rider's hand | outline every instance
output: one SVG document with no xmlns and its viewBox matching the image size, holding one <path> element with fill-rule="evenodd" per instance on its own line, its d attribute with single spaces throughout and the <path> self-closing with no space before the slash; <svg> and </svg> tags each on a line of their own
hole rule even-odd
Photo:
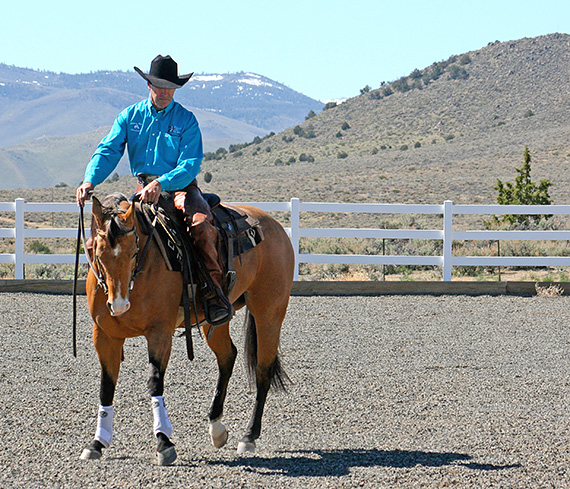
<svg viewBox="0 0 570 489">
<path fill-rule="evenodd" d="M 139 192 L 139 196 L 141 201 L 146 203 L 157 204 L 161 193 L 161 184 L 156 180 L 154 180 L 147 185 Z"/>
<path fill-rule="evenodd" d="M 89 182 L 85 182 L 78 187 L 76 193 L 76 202 L 80 207 L 84 207 L 85 201 L 89 199 L 94 189 L 94 185 Z"/>
</svg>

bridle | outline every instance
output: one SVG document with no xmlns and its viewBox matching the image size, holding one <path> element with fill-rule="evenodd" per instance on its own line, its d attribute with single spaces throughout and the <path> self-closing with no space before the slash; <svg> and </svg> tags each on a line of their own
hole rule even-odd
<svg viewBox="0 0 570 489">
<path fill-rule="evenodd" d="M 83 243 L 84 252 L 89 266 L 97 282 L 97 287 L 102 289 L 106 296 L 110 293 L 105 279 L 104 268 L 101 263 L 95 252 L 95 238 L 94 241 L 94 250 L 93 255 L 95 259 L 95 263 L 91 258 L 87 246 L 87 241 L 85 232 L 84 215 L 84 207 L 80 206 L 77 241 L 76 248 L 74 281 L 73 286 L 73 355 L 77 358 L 77 344 L 76 340 L 77 332 L 77 290 L 80 247 L 80 243 Z M 133 290 L 136 278 L 142 270 L 145 258 L 156 227 L 158 213 L 156 213 L 150 228 L 148 237 L 141 253 L 139 246 L 139 238 L 135 225 L 122 236 L 129 236 L 134 234 L 136 239 L 135 266 L 132 271 L 129 286 L 129 293 Z M 106 233 L 98 230 L 99 235 L 106 236 Z"/>
<path fill-rule="evenodd" d="M 139 236 L 135 226 L 120 235 L 126 237 L 134 235 L 135 237 L 136 250 L 134 254 L 135 262 L 135 266 L 132 271 L 129 283 L 129 292 L 133 290 L 136 278 L 142 270 L 144 264 L 144 260 L 148 252 L 149 246 L 156 226 L 157 220 L 155 217 L 150 227 L 150 231 L 146 243 L 141 252 L 139 245 Z M 94 239 L 94 250 L 93 255 L 95 259 L 93 262 L 87 248 L 83 213 L 83 208 L 80 208 L 80 219 L 81 237 L 83 242 L 84 250 L 88 263 L 97 281 L 97 286 L 101 288 L 107 296 L 109 292 L 104 273 L 104 268 L 95 250 L 96 241 Z M 107 234 L 103 231 L 97 229 L 97 234 L 105 239 Z"/>
</svg>

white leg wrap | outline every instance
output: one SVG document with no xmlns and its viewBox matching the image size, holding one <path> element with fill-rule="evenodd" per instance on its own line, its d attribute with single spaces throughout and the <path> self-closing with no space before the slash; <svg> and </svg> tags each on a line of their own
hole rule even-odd
<svg viewBox="0 0 570 489">
<path fill-rule="evenodd" d="M 153 425 L 154 433 L 156 436 L 159 432 L 165 434 L 169 439 L 172 434 L 172 426 L 168 417 L 164 402 L 163 396 L 151 396 L 151 402 L 153 413 L 154 424 Z"/>
<path fill-rule="evenodd" d="M 112 441 L 113 435 L 113 423 L 114 411 L 113 406 L 102 406 L 100 405 L 98 410 L 97 427 L 95 435 L 95 440 L 99 441 L 105 448 L 109 447 Z"/>
</svg>

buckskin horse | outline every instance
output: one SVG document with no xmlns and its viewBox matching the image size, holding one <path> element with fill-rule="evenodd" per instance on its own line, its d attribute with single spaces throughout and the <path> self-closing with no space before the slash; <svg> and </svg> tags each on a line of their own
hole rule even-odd
<svg viewBox="0 0 570 489">
<path fill-rule="evenodd" d="M 85 460 L 99 459 L 112 440 L 113 420 L 113 400 L 126 338 L 144 336 L 148 345 L 149 366 L 148 391 L 151 397 L 155 435 L 157 439 L 157 463 L 164 466 L 173 463 L 177 456 L 171 439 L 172 429 L 163 401 L 164 378 L 171 352 L 173 333 L 184 321 L 180 306 L 183 286 L 182 274 L 168 268 L 153 238 L 144 234 L 136 214 L 139 203 L 130 202 L 121 194 L 112 194 L 101 201 L 93 197 L 93 259 L 86 283 L 88 307 L 94 322 L 93 339 L 101 368 L 100 399 L 95 438 L 82 452 L 81 458 Z M 256 397 L 251 418 L 244 435 L 238 445 L 238 453 L 254 452 L 256 439 L 260 436 L 262 416 L 269 387 L 283 387 L 287 377 L 282 368 L 278 354 L 281 327 L 286 313 L 293 279 L 294 255 L 290 241 L 281 224 L 260 209 L 250 206 L 236 206 L 259 221 L 264 238 L 258 245 L 234 259 L 235 283 L 229 297 L 236 310 L 246 305 L 246 355 L 250 373 L 256 384 Z M 231 338 L 228 322 L 215 328 L 208 338 L 209 324 L 202 325 L 203 335 L 217 359 L 218 377 L 208 416 L 211 442 L 217 448 L 224 446 L 228 438 L 228 432 L 222 421 L 224 401 L 237 353 Z M 148 238 L 152 241 L 141 256 Z M 200 311 L 200 325 L 204 316 Z"/>
</svg>

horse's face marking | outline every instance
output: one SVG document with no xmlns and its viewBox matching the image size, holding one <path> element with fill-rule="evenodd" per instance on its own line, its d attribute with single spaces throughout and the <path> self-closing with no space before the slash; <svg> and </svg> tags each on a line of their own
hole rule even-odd
<svg viewBox="0 0 570 489">
<path fill-rule="evenodd" d="M 118 316 L 124 313 L 130 308 L 129 295 L 129 288 L 136 265 L 138 250 L 137 235 L 133 228 L 133 232 L 129 231 L 123 234 L 115 234 L 110 236 L 112 226 L 118 227 L 115 223 L 111 223 L 111 217 L 106 225 L 107 231 L 98 230 L 95 244 L 96 260 L 108 288 L 108 307 L 112 316 Z M 119 217 L 120 229 L 128 229 L 129 224 Z"/>
</svg>

